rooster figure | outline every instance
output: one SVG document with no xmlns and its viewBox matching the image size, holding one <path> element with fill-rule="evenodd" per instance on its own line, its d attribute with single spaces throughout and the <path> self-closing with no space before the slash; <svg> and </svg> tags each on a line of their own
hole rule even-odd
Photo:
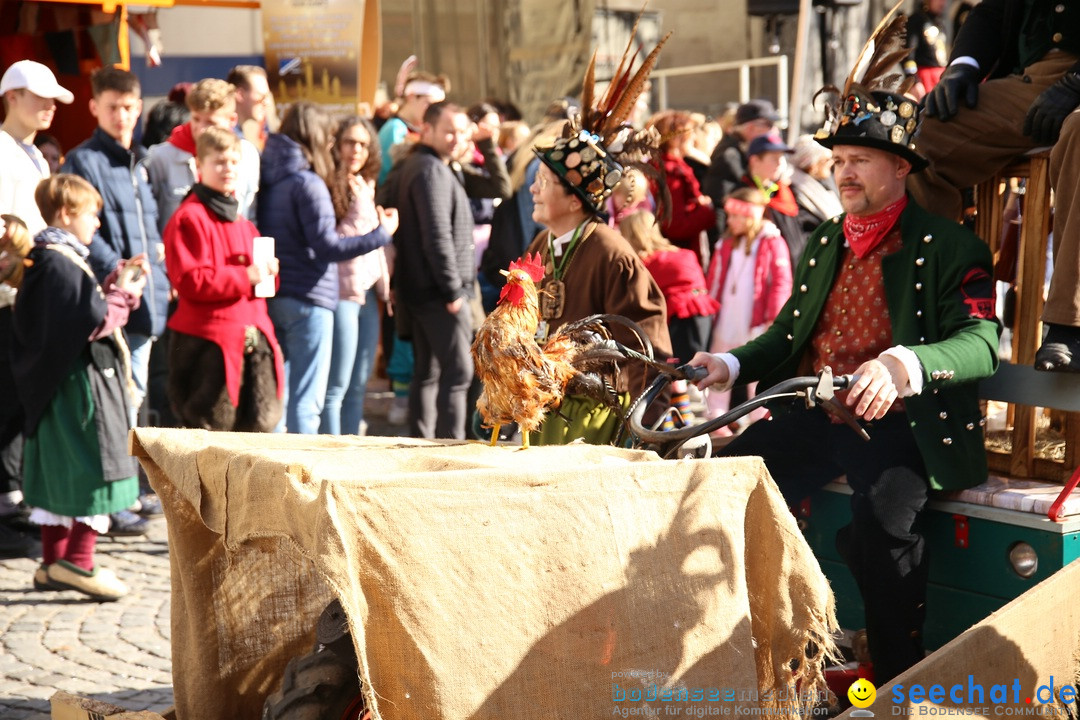
<svg viewBox="0 0 1080 720">
<path fill-rule="evenodd" d="M 559 406 L 571 383 L 574 391 L 604 400 L 611 407 L 618 408 L 617 395 L 602 370 L 612 370 L 613 363 L 626 358 L 620 346 L 611 340 L 604 323 L 609 320 L 634 326 L 636 335 L 645 343 L 646 352 L 652 354 L 643 331 L 628 320 L 617 316 L 597 315 L 564 325 L 541 347 L 535 339 L 539 321 L 539 302 L 537 285 L 544 275 L 540 255 L 526 255 L 501 272 L 507 279 L 496 308 L 490 313 L 477 333 L 471 348 L 477 373 L 484 386 L 476 405 L 485 426 L 493 429 L 491 445 L 496 445 L 500 426 L 516 422 L 522 433 L 522 447 L 529 447 L 529 433 L 539 427 L 549 410 Z"/>
</svg>

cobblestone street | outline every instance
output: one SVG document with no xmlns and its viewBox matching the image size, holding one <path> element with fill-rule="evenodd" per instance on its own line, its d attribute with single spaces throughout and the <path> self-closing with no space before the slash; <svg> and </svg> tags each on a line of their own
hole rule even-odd
<svg viewBox="0 0 1080 720">
<path fill-rule="evenodd" d="M 50 717 L 49 697 L 58 689 L 134 709 L 162 711 L 172 705 L 170 629 L 170 574 L 165 520 L 153 520 L 147 537 L 99 539 L 97 558 L 102 566 L 112 568 L 131 588 L 130 594 L 115 603 L 96 603 L 73 591 L 34 591 L 30 580 L 38 561 L 27 559 L 0 559 L 0 716 L 5 720 L 45 720 Z"/>
<path fill-rule="evenodd" d="M 58 690 L 117 704 L 129 710 L 163 711 L 173 705 L 170 633 L 170 573 L 165 519 L 154 519 L 146 537 L 98 539 L 97 561 L 114 571 L 132 589 L 129 595 L 114 603 L 95 603 L 73 591 L 41 592 L 33 590 L 31 580 L 38 561 L 27 559 L 0 559 L 0 720 L 48 720 L 50 714 L 49 697 Z M 365 407 L 369 435 L 397 435 L 405 428 L 386 422 L 391 396 L 384 380 L 372 378 Z"/>
</svg>

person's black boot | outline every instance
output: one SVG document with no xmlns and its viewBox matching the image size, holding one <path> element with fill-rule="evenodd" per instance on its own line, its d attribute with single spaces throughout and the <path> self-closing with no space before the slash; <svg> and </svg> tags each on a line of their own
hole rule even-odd
<svg viewBox="0 0 1080 720">
<path fill-rule="evenodd" d="M 11 528 L 5 524 L 0 524 L 0 558 L 35 558 L 41 556 L 41 544 L 37 539 Z"/>
<path fill-rule="evenodd" d="M 1044 342 L 1037 352 L 1034 365 L 1036 370 L 1055 372 L 1080 372 L 1080 327 L 1075 327 L 1052 324 L 1048 324 L 1048 331 Z"/>
</svg>

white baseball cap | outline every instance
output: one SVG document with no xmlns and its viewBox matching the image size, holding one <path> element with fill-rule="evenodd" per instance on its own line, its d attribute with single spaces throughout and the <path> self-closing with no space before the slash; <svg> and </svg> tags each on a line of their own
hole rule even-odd
<svg viewBox="0 0 1080 720">
<path fill-rule="evenodd" d="M 5 71 L 0 82 L 0 96 L 10 90 L 25 89 L 40 97 L 55 99 L 62 103 L 69 104 L 73 102 L 74 98 L 73 94 L 58 83 L 52 71 L 43 64 L 30 60 L 22 60 L 14 63 Z"/>
</svg>

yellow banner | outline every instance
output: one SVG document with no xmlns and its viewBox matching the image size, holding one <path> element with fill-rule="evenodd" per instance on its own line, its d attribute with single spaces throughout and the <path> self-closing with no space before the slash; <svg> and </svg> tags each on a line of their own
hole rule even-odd
<svg viewBox="0 0 1080 720">
<path fill-rule="evenodd" d="M 262 0 L 262 17 L 266 66 L 270 87 L 279 105 L 305 100 L 317 103 L 330 112 L 352 114 L 358 112 L 358 104 L 374 102 L 374 84 L 370 78 L 378 78 L 380 57 L 379 0 Z"/>
</svg>

